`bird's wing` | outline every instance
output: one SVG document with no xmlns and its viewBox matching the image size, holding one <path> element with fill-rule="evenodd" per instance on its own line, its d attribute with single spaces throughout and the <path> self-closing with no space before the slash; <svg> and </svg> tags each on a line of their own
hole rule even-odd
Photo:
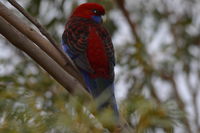
<svg viewBox="0 0 200 133">
<path fill-rule="evenodd" d="M 98 30 L 99 30 L 99 33 L 104 43 L 106 54 L 108 57 L 109 61 L 110 75 L 112 75 L 114 79 L 114 73 L 115 59 L 115 55 L 113 45 L 110 34 L 108 32 L 105 28 L 101 26 Z"/>
<path fill-rule="evenodd" d="M 85 24 L 83 22 L 83 24 L 77 21 L 69 21 L 66 26 L 66 28 L 62 36 L 62 44 L 64 49 L 66 53 L 70 56 L 77 66 L 77 67 L 81 68 L 81 69 L 91 73 L 93 70 L 90 65 L 87 58 L 86 51 L 88 44 L 88 33 L 89 35 L 88 27 L 83 25 Z"/>
<path fill-rule="evenodd" d="M 113 63 L 114 66 L 115 64 L 114 50 L 113 45 L 110 34 L 109 35 L 108 31 L 103 27 L 100 28 L 101 32 L 100 30 L 100 35 L 102 39 L 103 40 L 105 45 L 105 49 L 107 53 L 107 55 L 112 63 Z"/>
</svg>

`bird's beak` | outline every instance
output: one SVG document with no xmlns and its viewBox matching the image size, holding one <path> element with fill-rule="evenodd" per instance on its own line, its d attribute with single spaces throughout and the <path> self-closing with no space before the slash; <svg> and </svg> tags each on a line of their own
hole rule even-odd
<svg viewBox="0 0 200 133">
<path fill-rule="evenodd" d="M 103 23 L 106 22 L 107 18 L 106 15 L 103 15 L 102 17 L 102 21 Z"/>
</svg>

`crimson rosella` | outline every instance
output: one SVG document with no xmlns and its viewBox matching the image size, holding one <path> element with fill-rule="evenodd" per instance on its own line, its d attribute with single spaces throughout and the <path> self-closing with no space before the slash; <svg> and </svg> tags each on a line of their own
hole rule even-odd
<svg viewBox="0 0 200 133">
<path fill-rule="evenodd" d="M 87 86 L 87 90 L 95 99 L 97 103 L 98 110 L 106 109 L 104 108 L 110 107 L 113 109 L 114 115 L 117 120 L 119 116 L 114 93 L 114 70 L 115 62 L 113 45 L 109 34 L 102 24 L 102 17 L 105 13 L 104 8 L 100 5 L 96 3 L 86 3 L 79 6 L 74 10 L 69 18 L 62 36 L 62 46 L 65 52 L 68 54 L 80 71 L 82 75 Z"/>
</svg>

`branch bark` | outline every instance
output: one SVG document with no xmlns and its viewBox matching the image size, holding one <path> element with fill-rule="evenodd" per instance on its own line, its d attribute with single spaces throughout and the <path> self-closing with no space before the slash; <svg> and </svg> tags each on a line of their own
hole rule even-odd
<svg viewBox="0 0 200 133">
<path fill-rule="evenodd" d="M 56 42 L 51 36 L 40 23 L 25 10 L 14 0 L 9 0 L 7 1 L 11 4 L 19 11 L 30 21 L 37 27 L 44 36 L 46 36 L 46 37 L 54 46 L 61 54 L 62 52 L 56 43 Z M 65 59 L 65 56 L 64 57 Z"/>
<path fill-rule="evenodd" d="M 48 40 L 43 37 L 36 31 L 22 20 L 12 13 L 12 11 L 11 11 L 0 2 L 0 16 L 1 16 L 18 30 L 22 33 L 44 51 L 61 66 L 63 69 L 74 77 L 85 87 L 85 84 L 80 73 L 78 71 L 74 66 L 72 61 L 69 58 L 62 54 L 53 46 Z"/>
<path fill-rule="evenodd" d="M 26 37 L 21 33 L 18 31 L 4 19 L 5 18 L 0 17 L 0 33 L 6 38 L 15 46 L 26 53 L 28 55 L 34 60 L 43 68 L 57 81 L 70 92 L 73 94 L 81 93 L 83 94 L 87 94 L 81 84 L 74 79 L 71 75 L 66 72 L 51 58 L 46 54 L 39 48 Z"/>
<path fill-rule="evenodd" d="M 61 50 L 59 46 L 53 38 L 41 24 L 33 17 L 22 7 L 14 0 L 9 0 L 7 1 L 11 4 L 19 11 L 31 22 L 36 26 L 39 30 L 53 45 L 57 51 L 61 54 L 62 58 L 64 58 L 66 62 L 64 63 L 71 65 L 72 65 L 73 69 L 74 68 L 78 73 L 79 71 L 67 55 Z"/>
</svg>

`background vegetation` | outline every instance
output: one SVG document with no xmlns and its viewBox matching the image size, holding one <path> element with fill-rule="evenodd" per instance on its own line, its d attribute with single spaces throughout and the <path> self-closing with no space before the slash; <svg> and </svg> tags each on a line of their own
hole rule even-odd
<svg viewBox="0 0 200 133">
<path fill-rule="evenodd" d="M 199 14 L 200 10 L 200 2 L 197 0 L 153 0 L 149 1 L 143 0 L 89 0 L 87 1 L 100 3 L 106 7 L 108 19 L 105 25 L 112 35 L 115 46 L 117 60 L 116 73 L 116 93 L 121 114 L 131 127 L 135 133 L 142 133 L 146 132 L 159 133 L 198 133 L 200 130 L 200 103 L 199 94 L 200 65 L 200 18 Z M 37 131 L 39 133 L 84 133 L 101 132 L 98 127 L 82 110 L 78 98 L 71 96 L 43 70 L 27 56 L 13 47 L 0 35 L 0 132 L 5 133 L 33 133 Z M 59 43 L 64 29 L 64 25 L 71 12 L 74 7 L 83 2 L 82 0 L 33 0 L 18 0 L 20 4 L 43 24 Z M 2 2 L 16 12 L 5 0 Z"/>
</svg>

